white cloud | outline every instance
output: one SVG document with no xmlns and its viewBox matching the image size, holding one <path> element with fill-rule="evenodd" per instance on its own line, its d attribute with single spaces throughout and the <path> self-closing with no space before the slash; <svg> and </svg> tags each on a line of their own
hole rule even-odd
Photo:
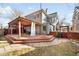
<svg viewBox="0 0 79 59">
<path fill-rule="evenodd" d="M 10 20 L 9 18 L 5 18 L 5 16 L 8 17 L 6 16 L 10 16 L 14 14 L 14 11 L 8 6 L 4 8 L 0 7 L 0 16 L 1 14 L 0 19 L 0 24 L 4 24 L 2 25 L 6 26 Z"/>
<path fill-rule="evenodd" d="M 5 14 L 3 15 L 8 14 L 10 15 L 15 14 L 11 7 L 8 6 L 4 8 L 0 7 L 0 14 Z"/>
<path fill-rule="evenodd" d="M 9 14 L 14 14 L 13 10 L 8 6 L 5 8 L 5 11 Z"/>
<path fill-rule="evenodd" d="M 6 12 L 4 8 L 0 7 L 0 14 L 6 14 Z"/>
<path fill-rule="evenodd" d="M 24 11 L 26 12 L 21 16 L 25 16 L 34 12 L 39 10 L 40 9 L 35 9 L 35 7 L 31 6 L 33 7 L 29 6 L 27 7 L 28 11 Z"/>
</svg>

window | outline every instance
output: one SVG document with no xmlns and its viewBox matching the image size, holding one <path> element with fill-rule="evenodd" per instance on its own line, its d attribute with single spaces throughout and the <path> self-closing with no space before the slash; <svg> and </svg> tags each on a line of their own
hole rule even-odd
<svg viewBox="0 0 79 59">
<path fill-rule="evenodd" d="M 34 16 L 34 19 L 36 19 L 36 16 Z"/>
<path fill-rule="evenodd" d="M 46 26 L 43 26 L 43 30 L 46 31 Z"/>
<path fill-rule="evenodd" d="M 40 16 L 40 14 L 37 14 L 37 18 L 41 17 Z"/>
</svg>

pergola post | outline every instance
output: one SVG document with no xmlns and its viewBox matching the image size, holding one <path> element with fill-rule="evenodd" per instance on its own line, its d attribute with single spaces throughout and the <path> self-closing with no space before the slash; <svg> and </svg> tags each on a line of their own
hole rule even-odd
<svg viewBox="0 0 79 59">
<path fill-rule="evenodd" d="M 12 36 L 13 33 L 13 29 L 11 25 L 10 27 L 10 33 Z"/>
<path fill-rule="evenodd" d="M 19 39 L 21 36 L 21 21 L 19 21 Z"/>
<path fill-rule="evenodd" d="M 10 33 L 12 36 L 13 33 L 13 29 L 11 25 L 10 27 Z"/>
<path fill-rule="evenodd" d="M 31 36 L 34 36 L 36 34 L 35 27 L 35 22 L 32 22 L 31 25 Z"/>
</svg>

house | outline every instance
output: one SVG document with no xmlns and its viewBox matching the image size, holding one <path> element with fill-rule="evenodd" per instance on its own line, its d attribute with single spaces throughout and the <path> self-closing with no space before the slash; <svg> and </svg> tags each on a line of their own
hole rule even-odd
<svg viewBox="0 0 79 59">
<path fill-rule="evenodd" d="M 58 19 L 57 12 L 51 14 L 47 14 L 47 12 L 45 10 L 41 9 L 42 10 L 38 10 L 28 15 L 24 16 L 20 17 L 22 16 L 20 16 L 8 23 L 9 27 L 8 30 L 9 28 L 8 32 L 9 30 L 9 34 L 14 34 L 19 33 L 19 37 L 23 35 L 21 34 L 25 34 L 24 33 L 28 35 L 33 35 L 31 36 L 36 35 L 45 34 L 49 34 L 50 31 L 54 31 L 54 28 L 56 32 L 56 26 L 58 22 Z"/>
<path fill-rule="evenodd" d="M 69 23 L 63 22 L 63 23 L 59 25 L 60 31 L 61 32 L 71 32 L 71 27 Z"/>
<path fill-rule="evenodd" d="M 79 6 L 76 6 L 74 10 L 72 22 L 72 31 L 75 32 L 79 32 Z"/>
</svg>

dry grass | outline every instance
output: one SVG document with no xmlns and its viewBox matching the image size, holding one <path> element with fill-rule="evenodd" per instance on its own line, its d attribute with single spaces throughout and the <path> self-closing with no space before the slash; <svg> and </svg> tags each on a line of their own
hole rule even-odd
<svg viewBox="0 0 79 59">
<path fill-rule="evenodd" d="M 16 50 L 8 52 L 3 52 L 5 53 L 0 54 L 0 56 L 18 56 L 23 54 L 28 53 L 28 52 L 34 50 L 31 48 L 24 48 L 22 49 Z"/>
<path fill-rule="evenodd" d="M 58 45 L 52 46 L 43 47 L 37 48 L 33 51 L 30 52 L 23 55 L 21 56 L 72 56 L 76 55 L 75 52 L 76 52 L 75 49 L 75 45 L 74 44 L 70 42 L 65 42 L 67 43 L 62 43 Z"/>
<path fill-rule="evenodd" d="M 0 56 L 18 56 L 29 52 L 30 51 L 31 51 L 35 48 L 21 48 L 23 49 L 14 50 L 15 51 L 4 52 L 2 53 L 1 51 Z M 10 45 L 7 41 L 0 41 L 0 48 L 3 48 L 6 49 L 4 48 Z M 11 50 L 13 50 L 13 49 L 14 48 L 10 49 Z"/>
<path fill-rule="evenodd" d="M 0 56 L 18 56 L 29 52 L 30 51 L 34 50 L 34 48 L 20 48 L 22 49 L 18 48 L 19 49 L 13 48 L 9 48 L 11 47 L 6 48 L 7 46 L 11 46 L 7 43 L 4 44 L 4 42 L 2 43 L 1 41 L 0 48 L 3 48 L 4 52 L 2 53 L 0 50 Z M 5 48 L 11 50 L 9 51 L 5 50 Z"/>
<path fill-rule="evenodd" d="M 9 45 L 10 44 L 6 42 L 8 41 L 0 41 L 0 48 L 2 48 Z"/>
<path fill-rule="evenodd" d="M 9 43 L 7 42 L 5 37 L 4 36 L 0 36 L 0 48 L 2 48 L 9 45 Z"/>
<path fill-rule="evenodd" d="M 26 56 L 75 56 L 76 54 L 75 55 L 76 50 L 75 49 L 75 45 L 73 43 L 69 42 L 64 42 L 66 43 L 62 43 L 58 45 L 54 45 L 45 47 L 41 47 L 34 49 L 36 50 L 29 49 L 25 49 L 12 51 L 4 54 L 2 55 L 9 56 L 15 56 L 19 55 Z M 0 48 L 10 45 L 6 42 L 0 42 Z M 1 40 L 1 39 L 0 38 L 0 40 Z M 5 40 L 5 39 L 4 38 L 4 40 Z"/>
<path fill-rule="evenodd" d="M 0 41 L 6 41 L 6 38 L 4 36 L 0 36 Z"/>
</svg>

